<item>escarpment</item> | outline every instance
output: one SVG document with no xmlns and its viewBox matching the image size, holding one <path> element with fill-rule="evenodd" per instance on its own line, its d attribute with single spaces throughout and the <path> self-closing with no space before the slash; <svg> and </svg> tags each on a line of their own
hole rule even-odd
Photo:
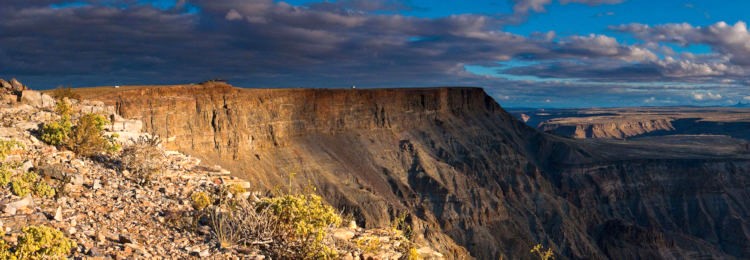
<svg viewBox="0 0 750 260">
<path fill-rule="evenodd" d="M 640 149 L 616 143 L 586 144 L 541 133 L 514 119 L 479 88 L 393 89 L 241 89 L 221 84 L 206 84 L 163 87 L 134 87 L 82 89 L 77 92 L 88 98 L 101 100 L 114 106 L 122 116 L 144 121 L 144 131 L 164 137 L 166 146 L 231 170 L 232 174 L 250 181 L 257 189 L 286 192 L 309 191 L 313 188 L 329 202 L 353 214 L 358 223 L 370 227 L 387 226 L 393 216 L 407 211 L 417 240 L 426 242 L 452 258 L 475 257 L 481 259 L 526 258 L 531 245 L 540 244 L 553 248 L 559 258 L 622 259 L 645 258 L 749 258 L 747 223 L 750 213 L 747 156 L 697 155 L 685 152 L 663 153 L 644 159 L 638 155 L 619 156 L 620 152 Z"/>
<path fill-rule="evenodd" d="M 621 139 L 649 134 L 656 132 L 667 132 L 674 131 L 675 127 L 672 124 L 672 119 L 663 118 L 657 119 L 631 120 L 603 120 L 603 122 L 582 122 L 573 124 L 557 123 L 554 120 L 542 123 L 538 128 L 542 131 L 563 136 L 571 137 L 579 139 L 596 138 L 610 138 Z"/>
</svg>

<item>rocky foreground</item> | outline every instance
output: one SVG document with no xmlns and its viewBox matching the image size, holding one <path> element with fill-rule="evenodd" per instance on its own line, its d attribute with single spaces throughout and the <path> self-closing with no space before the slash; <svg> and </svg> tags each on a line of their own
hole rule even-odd
<svg viewBox="0 0 750 260">
<path fill-rule="evenodd" d="M 53 187 L 63 175 L 66 179 L 55 195 L 48 198 L 28 194 L 22 197 L 14 195 L 8 187 L 0 187 L 1 225 L 5 232 L 4 240 L 11 244 L 18 241 L 22 228 L 31 225 L 45 225 L 61 231 L 76 244 L 69 257 L 88 257 L 124 259 L 141 258 L 183 258 L 196 257 L 218 259 L 268 259 L 265 249 L 273 240 L 251 245 L 219 245 L 208 226 L 199 224 L 194 228 L 185 228 L 175 224 L 175 214 L 195 210 L 190 196 L 198 191 L 211 192 L 229 186 L 240 186 L 244 188 L 237 198 L 258 201 L 262 194 L 246 192 L 253 189 L 248 183 L 230 176 L 230 172 L 218 166 L 204 166 L 199 159 L 173 151 L 162 151 L 166 166 L 162 172 L 154 175 L 148 185 L 144 185 L 131 173 L 118 166 L 117 156 L 103 157 L 83 157 L 40 141 L 38 135 L 39 126 L 60 118 L 53 109 L 57 101 L 49 95 L 30 90 L 15 80 L 8 82 L 0 79 L 0 97 L 0 140 L 17 142 L 2 163 L 15 166 L 10 170 L 16 175 L 35 171 L 43 182 L 48 182 Z M 427 247 L 413 246 L 409 256 L 402 249 L 407 241 L 402 234 L 392 228 L 368 229 L 359 228 L 353 221 L 347 221 L 343 227 L 330 227 L 331 244 L 339 245 L 337 256 L 344 259 L 397 259 L 410 257 L 441 258 L 441 254 Z M 122 145 L 147 134 L 141 132 L 142 122 L 135 120 L 127 120 L 114 113 L 115 109 L 100 102 L 71 100 L 75 113 L 100 113 L 113 120 L 106 128 L 106 134 L 116 136 Z"/>
</svg>

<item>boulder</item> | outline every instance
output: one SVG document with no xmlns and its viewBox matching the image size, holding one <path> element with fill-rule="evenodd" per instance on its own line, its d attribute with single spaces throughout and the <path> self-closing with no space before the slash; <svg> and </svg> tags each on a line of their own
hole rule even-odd
<svg viewBox="0 0 750 260">
<path fill-rule="evenodd" d="M 12 85 L 7 81 L 3 79 L 0 79 L 0 88 L 2 88 L 4 90 L 11 91 L 12 89 Z"/>
<path fill-rule="evenodd" d="M 44 108 L 53 107 L 55 104 L 55 99 L 50 96 L 37 91 L 29 90 L 25 90 L 21 92 L 21 102 L 25 103 L 38 108 Z"/>
<path fill-rule="evenodd" d="M 3 209 L 6 214 L 13 215 L 19 210 L 30 206 L 33 204 L 33 199 L 30 194 L 19 200 L 9 203 L 5 204 Z"/>
<path fill-rule="evenodd" d="M 28 88 L 16 79 L 14 78 L 13 77 L 9 83 L 11 86 L 11 87 L 14 92 L 20 92 L 28 89 Z"/>
</svg>

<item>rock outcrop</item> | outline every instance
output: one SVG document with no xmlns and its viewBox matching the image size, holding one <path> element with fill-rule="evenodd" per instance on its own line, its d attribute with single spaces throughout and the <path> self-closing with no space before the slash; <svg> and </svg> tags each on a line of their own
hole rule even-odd
<svg viewBox="0 0 750 260">
<path fill-rule="evenodd" d="M 200 85 L 80 89 L 78 93 L 114 105 L 125 118 L 142 120 L 146 132 L 168 137 L 166 146 L 228 168 L 236 176 L 268 189 L 301 189 L 312 186 L 334 205 L 354 214 L 358 224 L 373 227 L 384 226 L 397 213 L 408 212 L 418 238 L 452 258 L 471 256 L 483 259 L 528 257 L 530 247 L 538 243 L 550 246 L 562 258 L 691 258 L 707 256 L 718 258 L 750 258 L 744 246 L 748 238 L 746 223 L 750 218 L 750 188 L 746 184 L 747 156 L 718 148 L 715 154 L 674 150 L 672 146 L 656 149 L 620 143 L 582 143 L 540 133 L 512 117 L 479 88 L 405 89 L 239 89 L 223 84 L 211 83 Z M 669 128 L 668 122 L 654 122 L 653 128 Z"/>
</svg>

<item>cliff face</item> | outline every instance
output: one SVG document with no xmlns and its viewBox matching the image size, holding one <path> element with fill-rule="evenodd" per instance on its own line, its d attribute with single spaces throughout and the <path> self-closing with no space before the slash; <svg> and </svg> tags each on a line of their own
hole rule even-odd
<svg viewBox="0 0 750 260">
<path fill-rule="evenodd" d="M 603 122 L 583 122 L 572 124 L 558 123 L 554 121 L 544 122 L 539 127 L 540 130 L 548 133 L 553 133 L 557 135 L 580 139 L 595 138 L 609 138 L 622 139 L 630 137 L 639 136 L 661 131 L 666 132 L 674 131 L 675 127 L 672 124 L 672 119 L 660 118 L 658 119 L 630 120 L 611 120 Z"/>
<path fill-rule="evenodd" d="M 480 89 L 466 88 L 355 90 L 299 89 L 239 89 L 219 84 L 150 88 L 140 87 L 80 90 L 85 98 L 98 99 L 114 105 L 123 117 L 144 120 L 144 130 L 167 138 L 167 148 L 197 156 L 210 163 L 219 164 L 262 189 L 287 191 L 317 189 L 329 202 L 354 214 L 360 224 L 370 227 L 387 225 L 391 217 L 401 212 L 409 212 L 418 238 L 456 258 L 471 256 L 483 259 L 524 258 L 533 244 L 540 243 L 550 246 L 563 258 L 612 258 L 693 257 L 709 255 L 721 258 L 749 257 L 747 226 L 750 195 L 746 180 L 749 164 L 739 159 L 629 160 L 619 161 L 573 142 L 542 134 L 514 119 Z M 606 145 L 610 154 L 617 154 L 617 145 Z"/>
</svg>

